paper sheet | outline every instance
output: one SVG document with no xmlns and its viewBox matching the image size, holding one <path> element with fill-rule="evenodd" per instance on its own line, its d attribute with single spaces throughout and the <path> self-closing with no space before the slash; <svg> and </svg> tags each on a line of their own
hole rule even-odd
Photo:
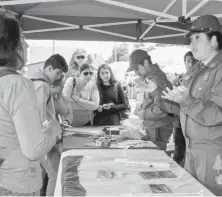
<svg viewBox="0 0 222 197">
<path fill-rule="evenodd" d="M 133 163 L 122 163 L 114 162 L 115 158 L 121 158 L 123 150 L 119 149 L 99 149 L 89 150 L 83 149 L 85 150 L 74 150 L 63 153 L 62 158 L 63 158 L 69 155 L 84 156 L 78 169 L 80 184 L 85 188 L 87 196 L 115 196 L 136 195 L 147 196 L 166 195 L 171 194 L 168 196 L 199 196 L 203 195 L 210 196 L 214 195 L 205 188 L 183 169 L 168 157 L 163 151 L 146 149 L 127 149 L 126 152 L 127 160 L 132 161 L 138 161 L 163 163 L 168 161 L 172 164 L 169 169 L 160 169 L 152 167 L 148 167 L 145 165 L 141 165 Z M 155 179 L 144 179 L 139 173 L 144 173 L 157 172 L 161 178 Z M 55 195 L 61 195 L 61 164 L 60 167 Z M 161 186 L 166 187 L 173 193 L 153 193 L 156 186 Z M 170 173 L 164 173 L 167 171 L 173 172 L 172 173 L 177 176 L 175 177 Z M 153 192 L 150 186 L 154 187 Z"/>
</svg>

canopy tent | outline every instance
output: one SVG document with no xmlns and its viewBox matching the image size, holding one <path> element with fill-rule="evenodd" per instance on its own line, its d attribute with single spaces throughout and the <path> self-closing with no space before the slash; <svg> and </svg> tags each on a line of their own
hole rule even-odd
<svg viewBox="0 0 222 197">
<path fill-rule="evenodd" d="M 134 42 L 138 41 L 174 44 L 184 44 L 184 34 L 186 33 L 190 23 L 186 23 L 189 16 L 192 21 L 198 16 L 206 14 L 213 14 L 220 18 L 222 15 L 222 0 L 216 0 L 134 0 L 49 0 L 2 0 L 0 3 L 4 8 L 18 14 L 25 34 L 28 39 L 43 39 L 66 40 L 85 40 L 108 41 L 121 41 Z"/>
</svg>

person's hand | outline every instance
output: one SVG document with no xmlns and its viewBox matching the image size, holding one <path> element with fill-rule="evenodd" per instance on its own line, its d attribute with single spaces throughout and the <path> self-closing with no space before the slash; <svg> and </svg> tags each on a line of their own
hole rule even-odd
<svg viewBox="0 0 222 197">
<path fill-rule="evenodd" d="M 68 120 L 67 122 L 66 120 L 61 123 L 64 125 L 69 125 L 68 122 Z"/>
<path fill-rule="evenodd" d="M 164 91 L 163 90 L 163 94 L 162 98 L 170 100 L 175 102 L 180 103 L 187 98 L 187 97 L 189 93 L 188 94 L 188 89 L 186 87 L 182 85 L 182 86 L 175 87 L 175 85 L 171 91 L 169 88 L 165 88 L 167 89 Z"/>
<path fill-rule="evenodd" d="M 110 110 L 111 105 L 109 104 L 104 104 L 103 107 L 103 109 L 108 110 Z"/>
<path fill-rule="evenodd" d="M 42 127 L 44 131 L 47 129 L 49 122 L 50 121 L 46 120 L 42 123 Z"/>
<path fill-rule="evenodd" d="M 146 78 L 144 82 L 144 85 L 143 89 L 144 87 L 144 92 L 152 93 L 155 89 L 156 91 L 157 86 L 158 87 L 156 83 L 151 80 L 147 78 Z"/>
<path fill-rule="evenodd" d="M 98 112 L 102 112 L 103 110 L 103 106 L 101 105 L 99 105 L 97 110 Z"/>
<path fill-rule="evenodd" d="M 136 83 L 140 90 L 140 92 L 145 92 L 150 93 L 152 92 L 158 87 L 156 83 L 153 81 L 147 78 L 143 79 L 145 80 L 139 79 L 138 80 L 137 78 Z"/>
<path fill-rule="evenodd" d="M 57 120 L 53 119 L 55 120 L 50 120 L 47 126 L 47 128 L 51 129 L 50 128 L 54 131 L 52 132 L 54 132 L 58 135 L 56 136 L 60 136 L 62 134 L 62 130 L 60 124 Z"/>
<path fill-rule="evenodd" d="M 72 96 L 72 99 L 77 102 L 79 102 L 80 98 L 77 96 Z"/>
</svg>

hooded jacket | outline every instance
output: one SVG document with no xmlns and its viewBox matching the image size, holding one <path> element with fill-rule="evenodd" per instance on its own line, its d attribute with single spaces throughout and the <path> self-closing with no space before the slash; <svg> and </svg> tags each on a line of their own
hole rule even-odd
<svg viewBox="0 0 222 197">
<path fill-rule="evenodd" d="M 38 101 L 39 111 L 42 124 L 45 120 L 51 120 L 55 119 L 55 110 L 53 98 L 51 94 L 51 91 L 49 86 L 50 82 L 48 78 L 40 71 L 38 71 L 28 76 L 29 79 L 34 80 L 33 82 L 36 92 Z M 42 81 L 43 80 L 45 81 Z"/>
</svg>

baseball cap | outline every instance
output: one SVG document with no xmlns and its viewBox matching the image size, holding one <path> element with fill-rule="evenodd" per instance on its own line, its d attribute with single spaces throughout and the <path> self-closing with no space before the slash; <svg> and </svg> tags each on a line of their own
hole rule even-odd
<svg viewBox="0 0 222 197">
<path fill-rule="evenodd" d="M 86 51 L 82 48 L 77 48 L 74 53 L 75 56 L 83 55 L 86 56 Z"/>
<path fill-rule="evenodd" d="M 129 69 L 128 67 L 127 72 L 129 72 L 135 70 L 137 66 L 143 62 L 143 61 L 149 57 L 150 57 L 147 52 L 141 49 L 136 49 L 138 50 L 133 51 L 129 57 Z"/>
<path fill-rule="evenodd" d="M 199 33 L 203 32 L 205 33 L 214 31 L 215 32 L 221 32 L 221 26 L 219 21 L 218 18 L 212 15 L 204 15 L 199 17 L 193 22 L 193 23 L 190 28 L 189 32 L 184 36 L 187 38 L 188 38 L 194 33 Z"/>
</svg>

